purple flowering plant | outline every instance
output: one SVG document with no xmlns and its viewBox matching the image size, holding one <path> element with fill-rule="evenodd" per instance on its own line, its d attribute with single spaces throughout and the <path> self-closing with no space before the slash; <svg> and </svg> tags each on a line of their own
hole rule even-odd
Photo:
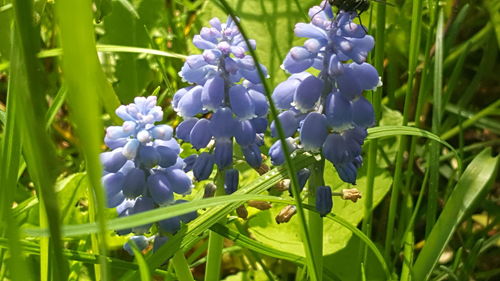
<svg viewBox="0 0 500 281">
<path fill-rule="evenodd" d="M 274 102 L 281 112 L 278 117 L 283 126 L 288 148 L 292 151 L 299 148 L 314 153 L 319 153 L 332 163 L 343 181 L 352 184 L 356 183 L 357 171 L 363 162 L 361 147 L 367 135 L 366 129 L 375 124 L 374 110 L 371 104 L 362 94 L 364 90 L 371 90 L 379 86 L 379 76 L 376 69 L 366 61 L 369 52 L 374 46 L 374 38 L 366 33 L 365 28 L 353 21 L 358 15 L 354 12 L 340 11 L 334 15 L 327 0 L 321 6 L 314 6 L 309 11 L 310 23 L 298 23 L 295 27 L 295 36 L 307 38 L 302 46 L 293 47 L 287 55 L 282 65 L 283 69 L 292 74 L 287 80 L 279 84 L 275 89 L 272 96 Z M 276 141 L 269 151 L 273 164 L 282 165 L 284 160 L 281 141 Z M 320 72 L 316 76 L 305 71 L 312 67 Z M 271 125 L 271 135 L 277 137 L 274 121 Z M 298 137 L 293 137 L 298 133 Z"/>
<path fill-rule="evenodd" d="M 190 55 L 179 73 L 183 80 L 193 85 L 181 89 L 175 93 L 172 104 L 177 113 L 185 120 L 176 128 L 176 136 L 180 139 L 190 143 L 197 150 L 206 150 L 198 156 L 189 156 L 190 165 L 185 170 L 192 169 L 196 180 L 204 180 L 209 178 L 215 164 L 220 171 L 228 169 L 226 173 L 226 193 L 232 193 L 236 189 L 238 181 L 238 171 L 231 168 L 233 161 L 233 145 L 234 141 L 239 145 L 246 161 L 251 167 L 258 168 L 262 163 L 262 156 L 259 148 L 263 143 L 264 132 L 267 128 L 267 121 L 268 105 L 258 73 L 253 58 L 247 54 L 248 48 L 241 34 L 232 18 L 228 17 L 227 22 L 223 23 L 217 18 L 213 18 L 209 22 L 211 26 L 202 28 L 200 34 L 193 37 L 193 44 L 203 51 L 202 54 Z M 255 41 L 251 40 L 251 47 L 255 49 Z"/>
<path fill-rule="evenodd" d="M 136 97 L 133 104 L 122 105 L 116 109 L 116 114 L 125 122 L 120 126 L 111 126 L 106 129 L 105 143 L 112 151 L 101 153 L 100 157 L 104 170 L 102 181 L 106 194 L 108 207 L 117 209 L 118 216 L 122 217 L 154 209 L 158 207 L 181 203 L 186 200 L 175 199 L 176 195 L 185 195 L 191 193 L 192 185 L 192 179 L 184 172 L 185 162 L 179 155 L 181 147 L 173 137 L 173 130 L 170 126 L 162 124 L 158 125 L 154 124 L 163 120 L 163 112 L 160 106 L 156 105 L 158 99 L 154 96 L 146 97 Z M 160 235 L 176 233 L 180 229 L 181 223 L 186 223 L 197 217 L 195 212 L 157 222 Z M 151 223 L 130 229 L 119 231 L 118 234 L 123 235 L 133 233 L 138 235 L 131 238 L 138 248 L 145 248 L 151 239 L 141 235 L 150 232 Z M 130 253 L 132 253 L 130 245 L 125 244 L 124 248 Z M 156 240 L 165 242 L 164 239 L 154 239 Z"/>
</svg>

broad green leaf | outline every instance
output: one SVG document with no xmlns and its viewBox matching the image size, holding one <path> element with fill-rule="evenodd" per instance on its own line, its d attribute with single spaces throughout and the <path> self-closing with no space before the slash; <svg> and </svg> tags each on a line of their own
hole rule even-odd
<svg viewBox="0 0 500 281">
<path fill-rule="evenodd" d="M 282 205 L 277 205 L 269 210 L 260 212 L 248 219 L 249 232 L 259 241 L 272 248 L 300 256 L 304 256 L 303 248 L 298 229 L 298 223 L 295 217 L 290 222 L 278 225 L 275 221 L 276 216 L 284 206 Z M 324 220 L 324 249 L 323 251 L 324 255 L 329 255 L 345 247 L 353 233 L 341 226 L 333 222 Z M 350 201 L 343 200 L 338 197 L 334 197 L 334 204 L 332 213 L 355 225 L 359 223 L 363 216 L 363 198 L 354 203 Z M 389 190 L 392 180 L 389 173 L 379 168 L 376 173 L 374 195 L 374 207 L 378 204 Z M 342 189 L 349 188 L 347 184 L 342 182 L 338 177 L 332 164 L 327 162 L 325 166 L 325 184 L 331 186 L 334 192 L 338 192 Z M 357 187 L 363 194 L 366 184 L 366 171 L 362 168 L 358 182 Z"/>
<path fill-rule="evenodd" d="M 484 150 L 469 164 L 455 187 L 438 219 L 425 242 L 425 244 L 418 257 L 413 268 L 413 276 L 414 280 L 427 280 L 431 274 L 434 267 L 437 263 L 440 256 L 454 232 L 466 214 L 473 210 L 475 202 L 484 196 L 495 177 L 498 166 L 499 156 L 491 157 L 491 149 Z"/>
</svg>

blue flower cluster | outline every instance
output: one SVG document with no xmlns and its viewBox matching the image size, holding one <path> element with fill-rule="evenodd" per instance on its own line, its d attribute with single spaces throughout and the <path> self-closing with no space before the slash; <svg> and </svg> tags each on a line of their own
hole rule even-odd
<svg viewBox="0 0 500 281">
<path fill-rule="evenodd" d="M 102 182 L 106 192 L 108 207 L 112 208 L 116 207 L 119 216 L 126 216 L 150 210 L 159 206 L 181 203 L 185 200 L 174 200 L 174 193 L 182 195 L 189 194 L 192 188 L 192 181 L 184 171 L 185 163 L 179 156 L 181 149 L 176 140 L 172 138 L 173 130 L 169 125 L 154 125 L 163 119 L 162 108 L 156 105 L 157 100 L 155 96 L 149 97 L 137 97 L 132 104 L 120 106 L 115 112 L 124 122 L 121 126 L 111 126 L 106 129 L 105 143 L 112 151 L 101 153 L 100 157 L 104 170 Z M 175 233 L 180 227 L 181 222 L 187 223 L 196 217 L 196 212 L 158 222 L 159 230 L 169 233 Z M 139 234 L 147 233 L 152 225 L 148 224 L 131 229 L 123 230 L 118 233 L 122 235 L 132 232 Z M 138 245 L 144 245 L 143 238 Z"/>
<path fill-rule="evenodd" d="M 210 20 L 211 27 L 203 27 L 199 35 L 194 36 L 193 44 L 203 50 L 202 54 L 189 56 L 179 74 L 186 81 L 194 85 L 181 89 L 173 97 L 173 107 L 184 120 L 176 129 L 177 137 L 192 144 L 194 148 L 199 149 L 211 147 L 214 139 L 214 151 L 201 153 L 199 157 L 192 156 L 186 170 L 192 167 L 194 175 L 197 180 L 208 179 L 215 163 L 221 171 L 231 166 L 233 161 L 233 139 L 241 147 L 244 157 L 249 165 L 256 168 L 262 164 L 262 158 L 259 148 L 263 143 L 263 135 L 267 127 L 268 104 L 264 94 L 262 85 L 253 58 L 245 53 L 249 50 L 233 19 L 229 17 L 226 23 L 222 23 L 217 17 Z M 237 178 L 237 172 L 231 174 L 233 184 Z M 251 40 L 251 47 L 255 49 L 255 41 Z M 228 186 L 228 192 L 234 190 L 233 186 Z"/>
<path fill-rule="evenodd" d="M 285 58 L 282 67 L 293 75 L 276 87 L 273 93 L 273 100 L 278 108 L 283 110 L 278 117 L 283 126 L 288 146 L 291 151 L 301 146 L 305 151 L 320 152 L 328 160 L 333 163 L 341 179 L 346 182 L 356 184 L 357 170 L 362 165 L 361 147 L 367 134 L 366 129 L 375 123 L 374 111 L 370 102 L 362 96 L 363 91 L 376 88 L 380 81 L 376 68 L 365 62 L 369 51 L 374 47 L 374 38 L 368 35 L 363 27 L 353 22 L 357 16 L 355 12 L 340 11 L 335 17 L 327 0 L 323 8 L 317 5 L 309 10 L 310 23 L 298 23 L 295 27 L 295 36 L 308 38 L 302 46 L 292 48 Z M 270 149 L 269 153 L 274 164 L 282 164 L 284 159 L 281 141 L 277 141 Z M 312 67 L 320 71 L 319 75 L 315 76 L 304 71 Z M 277 135 L 273 124 L 271 124 L 271 132 L 273 136 Z M 300 135 L 299 139 L 292 138 L 298 129 Z M 300 138 L 300 146 L 297 143 Z"/>
</svg>

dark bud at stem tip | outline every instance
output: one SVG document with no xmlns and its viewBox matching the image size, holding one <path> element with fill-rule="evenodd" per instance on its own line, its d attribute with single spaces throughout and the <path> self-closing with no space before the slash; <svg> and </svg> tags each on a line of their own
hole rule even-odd
<svg viewBox="0 0 500 281">
<path fill-rule="evenodd" d="M 292 217 L 296 214 L 296 207 L 293 205 L 289 205 L 285 207 L 284 207 L 276 217 L 275 219 L 277 224 L 289 222 Z"/>
</svg>

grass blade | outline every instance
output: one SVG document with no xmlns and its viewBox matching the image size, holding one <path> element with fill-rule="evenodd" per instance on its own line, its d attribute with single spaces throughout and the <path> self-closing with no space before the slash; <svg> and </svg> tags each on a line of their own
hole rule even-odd
<svg viewBox="0 0 500 281">
<path fill-rule="evenodd" d="M 54 148 L 45 130 L 44 121 L 40 117 L 46 114 L 45 103 L 40 70 L 36 55 L 40 36 L 34 26 L 32 5 L 31 1 L 13 1 L 16 28 L 17 32 L 15 36 L 16 50 L 19 49 L 19 58 L 11 62 L 15 64 L 11 67 L 11 71 L 20 74 L 17 78 L 27 85 L 14 95 L 20 108 L 16 111 L 16 116 L 19 120 L 20 133 L 23 138 L 23 152 L 26 160 L 29 173 L 37 189 L 39 197 L 44 205 L 51 235 L 50 242 L 50 257 L 53 263 L 53 277 L 59 280 L 67 280 L 68 272 L 68 263 L 62 252 L 63 247 L 59 222 L 59 212 L 57 198 L 54 188 L 57 169 Z"/>
<path fill-rule="evenodd" d="M 68 86 L 68 101 L 71 111 L 70 117 L 76 125 L 76 132 L 80 140 L 80 149 L 85 159 L 86 167 L 91 187 L 89 199 L 91 204 L 90 209 L 90 220 L 98 219 L 99 235 L 97 240 L 93 236 L 93 250 L 105 256 L 107 252 L 106 234 L 105 199 L 101 184 L 102 171 L 99 159 L 100 147 L 103 138 L 101 117 L 100 97 L 116 97 L 105 77 L 98 60 L 95 43 L 92 9 L 92 4 L 90 0 L 80 1 L 61 0 L 56 2 L 56 9 L 63 52 L 62 66 L 65 80 Z M 108 275 L 106 261 L 103 257 L 100 269 L 96 270 L 96 274 L 100 273 L 100 280 L 107 280 Z M 112 107 L 108 107 L 108 112 L 114 112 L 117 104 L 111 104 Z M 96 248 L 99 243 L 99 249 Z"/>
<path fill-rule="evenodd" d="M 466 214 L 473 208 L 474 204 L 484 193 L 490 185 L 491 181 L 494 180 L 498 166 L 499 157 L 490 157 L 491 149 L 485 149 L 470 163 L 459 180 L 448 200 L 442 212 L 427 239 L 424 246 L 417 259 L 413 268 L 413 274 L 414 280 L 427 280 L 438 261 L 439 257 L 456 229 Z"/>
</svg>

